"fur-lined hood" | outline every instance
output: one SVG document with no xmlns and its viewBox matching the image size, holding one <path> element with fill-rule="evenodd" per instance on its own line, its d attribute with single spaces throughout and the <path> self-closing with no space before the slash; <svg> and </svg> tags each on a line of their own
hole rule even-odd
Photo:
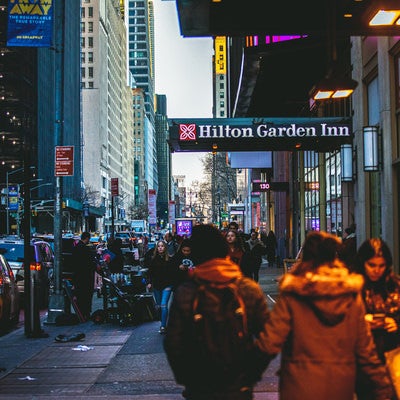
<svg viewBox="0 0 400 400">
<path fill-rule="evenodd" d="M 312 271 L 307 271 L 299 275 L 292 273 L 285 274 L 279 283 L 281 294 L 289 294 L 294 295 L 304 301 L 308 302 L 318 317 L 324 324 L 331 325 L 335 325 L 342 321 L 355 296 L 361 292 L 364 281 L 362 275 L 348 272 L 350 271 L 340 262 L 335 262 L 332 266 L 328 265 L 323 265 Z"/>
</svg>

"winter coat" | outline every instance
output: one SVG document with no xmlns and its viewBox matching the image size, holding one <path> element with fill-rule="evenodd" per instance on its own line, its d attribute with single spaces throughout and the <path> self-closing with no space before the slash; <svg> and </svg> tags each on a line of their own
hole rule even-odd
<svg viewBox="0 0 400 400">
<path fill-rule="evenodd" d="M 267 253 L 266 252 L 266 248 L 262 241 L 258 239 L 252 240 L 254 239 L 249 239 L 246 243 L 248 244 L 250 251 L 251 256 L 256 266 L 260 266 L 262 262 L 262 256 Z"/>
<path fill-rule="evenodd" d="M 376 391 L 376 399 L 390 399 L 392 392 L 391 385 L 385 369 L 378 358 L 371 334 L 364 319 L 365 309 L 361 295 L 363 280 L 361 275 L 350 273 L 343 263 L 335 262 L 335 264 L 321 266 L 314 270 L 295 275 L 296 265 L 291 273 L 285 274 L 280 283 L 280 296 L 260 337 L 259 343 L 261 348 L 270 355 L 275 355 L 281 352 L 280 400 L 312 400 L 316 399 L 333 400 L 353 400 L 357 365 L 373 380 Z"/>
<path fill-rule="evenodd" d="M 148 269 L 149 283 L 151 283 L 154 289 L 158 290 L 162 290 L 167 287 L 175 285 L 177 276 L 171 263 L 167 260 L 163 258 L 157 254 L 149 260 L 147 265 L 145 265 Z"/>
<path fill-rule="evenodd" d="M 223 372 L 214 366 L 207 355 L 200 356 L 193 335 L 193 314 L 192 305 L 198 289 L 198 281 L 207 281 L 219 283 L 229 282 L 236 278 L 240 278 L 238 288 L 245 304 L 249 331 L 255 336 L 261 331 L 267 319 L 268 311 L 265 297 L 261 289 L 256 282 L 243 276 L 238 266 L 228 258 L 222 259 L 213 259 L 197 266 L 191 272 L 189 280 L 183 283 L 176 289 L 170 311 L 167 333 L 163 344 L 177 383 L 184 385 L 191 392 L 209 393 L 220 392 L 226 393 L 244 386 L 252 386 L 260 379 L 263 371 L 267 365 L 265 355 L 255 347 L 246 361 L 234 368 L 231 376 L 222 378 Z"/>
</svg>

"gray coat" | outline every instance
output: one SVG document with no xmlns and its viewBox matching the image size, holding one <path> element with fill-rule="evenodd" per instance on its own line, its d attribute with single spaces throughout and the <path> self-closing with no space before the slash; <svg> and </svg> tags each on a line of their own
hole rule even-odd
<svg viewBox="0 0 400 400">
<path fill-rule="evenodd" d="M 288 272 L 280 282 L 280 296 L 260 337 L 260 347 L 271 356 L 281 352 L 280 393 L 280 400 L 352 400 L 355 386 L 357 364 L 373 380 L 376 391 L 376 399 L 390 399 L 392 389 L 385 368 L 378 359 L 370 331 L 364 319 L 365 309 L 360 293 L 363 283 L 362 275 L 352 274 L 342 264 L 336 263 L 334 267 L 322 266 L 315 271 L 310 271 L 297 275 Z"/>
</svg>

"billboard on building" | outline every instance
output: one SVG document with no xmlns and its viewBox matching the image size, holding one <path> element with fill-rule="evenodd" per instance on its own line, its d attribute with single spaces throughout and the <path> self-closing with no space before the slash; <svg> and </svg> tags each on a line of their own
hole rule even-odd
<svg viewBox="0 0 400 400">
<path fill-rule="evenodd" d="M 148 213 L 149 213 L 148 217 L 148 221 L 150 225 L 155 225 L 157 224 L 156 205 L 156 190 L 154 189 L 149 189 L 148 192 Z"/>
<path fill-rule="evenodd" d="M 54 1 L 50 0 L 38 0 L 34 1 L 18 0 L 9 1 L 8 10 L 7 45 L 8 46 L 39 47 L 51 47 L 52 43 L 53 19 L 53 15 Z"/>
</svg>

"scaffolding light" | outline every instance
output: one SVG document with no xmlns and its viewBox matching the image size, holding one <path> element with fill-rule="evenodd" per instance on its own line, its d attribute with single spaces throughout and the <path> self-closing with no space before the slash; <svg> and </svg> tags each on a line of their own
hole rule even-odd
<svg viewBox="0 0 400 400">
<path fill-rule="evenodd" d="M 313 98 L 315 100 L 340 99 L 349 97 L 357 86 L 358 84 L 356 81 L 350 78 L 325 78 L 322 80 L 311 89 L 310 94 L 310 98 Z"/>
<path fill-rule="evenodd" d="M 368 26 L 377 27 L 400 26 L 400 4 L 399 0 L 376 0 L 371 2 L 364 15 L 365 22 L 368 22 Z"/>
<path fill-rule="evenodd" d="M 383 26 L 400 25 L 400 10 L 379 10 L 371 19 L 369 22 L 370 27 L 371 26 Z"/>
</svg>

